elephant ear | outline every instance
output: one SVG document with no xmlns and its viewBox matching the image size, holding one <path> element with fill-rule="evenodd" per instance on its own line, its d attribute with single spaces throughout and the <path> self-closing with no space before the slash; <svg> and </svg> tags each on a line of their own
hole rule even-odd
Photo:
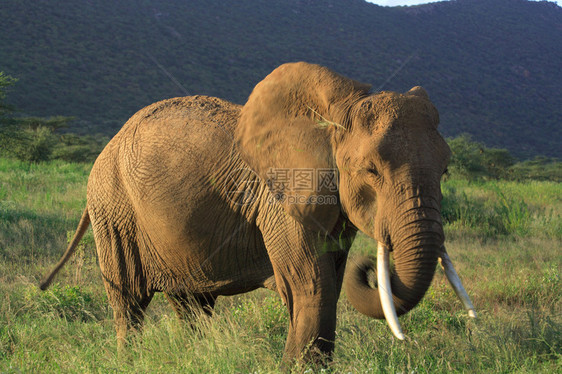
<svg viewBox="0 0 562 374">
<path fill-rule="evenodd" d="M 345 131 L 343 124 L 349 110 L 349 106 L 367 93 L 370 87 L 339 75 L 324 67 L 300 62 L 285 64 L 276 69 L 255 87 L 241 113 L 235 135 L 237 146 L 243 159 L 267 184 L 276 200 L 281 203 L 289 214 L 308 228 L 325 233 L 331 231 L 339 215 L 340 209 L 337 185 L 337 174 L 331 140 L 334 132 Z"/>
<path fill-rule="evenodd" d="M 415 96 L 423 98 L 429 100 L 429 96 L 427 92 L 423 87 L 419 86 L 416 86 L 412 88 L 405 94 L 411 96 Z"/>
<path fill-rule="evenodd" d="M 419 86 L 415 86 L 405 93 L 406 96 L 416 97 L 421 99 L 417 104 L 415 110 L 419 113 L 424 113 L 431 121 L 435 128 L 437 128 L 439 123 L 439 114 L 437 110 L 431 102 L 429 96 L 427 92 L 423 87 Z"/>
</svg>

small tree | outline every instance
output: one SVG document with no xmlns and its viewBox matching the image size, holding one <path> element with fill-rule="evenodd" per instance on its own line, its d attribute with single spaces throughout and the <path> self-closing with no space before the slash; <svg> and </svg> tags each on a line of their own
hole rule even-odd
<svg viewBox="0 0 562 374">
<path fill-rule="evenodd" d="M 486 172 L 483 160 L 483 155 L 484 151 L 482 145 L 476 142 L 474 142 L 468 134 L 463 134 L 455 138 L 448 139 L 448 143 L 452 153 L 448 168 L 451 175 L 459 176 L 470 179 L 483 176 Z"/>
<path fill-rule="evenodd" d="M 6 95 L 8 88 L 18 80 L 4 73 L 5 72 L 0 72 L 0 153 L 11 146 L 12 144 L 18 140 L 17 122 L 9 116 L 13 111 L 13 107 L 9 105 L 5 102 Z"/>
<path fill-rule="evenodd" d="M 73 118 L 58 116 L 49 118 L 27 117 L 13 117 L 14 108 L 5 102 L 7 88 L 13 85 L 18 80 L 0 72 L 0 155 L 12 156 L 24 161 L 33 162 L 45 161 L 49 159 L 57 142 L 54 132 L 59 129 L 68 127 L 68 122 Z"/>
<path fill-rule="evenodd" d="M 515 162 L 515 158 L 510 154 L 508 150 L 504 149 L 494 148 L 484 148 L 484 152 L 482 157 L 486 171 L 488 176 L 496 179 L 505 178 L 509 169 Z"/>
<path fill-rule="evenodd" d="M 452 156 L 449 165 L 450 174 L 469 179 L 488 178 L 492 178 L 497 179 L 505 177 L 509 168 L 514 164 L 515 160 L 508 150 L 496 148 L 488 148 L 481 143 L 475 141 L 467 134 L 463 134 L 455 138 L 447 140 L 452 152 Z"/>
<path fill-rule="evenodd" d="M 0 71 L 0 119 L 8 113 L 11 113 L 13 109 L 9 105 L 4 102 L 6 95 L 7 88 L 13 85 L 17 81 L 18 80 L 14 78 L 5 74 L 4 72 Z"/>
</svg>

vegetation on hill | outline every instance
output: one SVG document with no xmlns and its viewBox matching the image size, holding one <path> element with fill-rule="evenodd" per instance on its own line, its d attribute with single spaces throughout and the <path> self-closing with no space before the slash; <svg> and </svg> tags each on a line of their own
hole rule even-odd
<svg viewBox="0 0 562 374">
<path fill-rule="evenodd" d="M 26 115 L 45 117 L 61 115 L 74 117 L 70 130 L 80 133 L 113 135 L 135 111 L 157 100 L 190 94 L 206 94 L 244 103 L 254 85 L 281 63 L 298 60 L 320 63 L 350 77 L 373 84 L 373 90 L 386 89 L 404 91 L 415 85 L 423 85 L 441 112 L 441 131 L 451 137 L 466 133 L 487 146 L 505 148 L 518 159 L 537 156 L 562 157 L 562 106 L 560 64 L 562 57 L 560 26 L 562 22 L 562 9 L 553 3 L 521 0 L 458 0 L 412 7 L 381 8 L 361 0 L 245 0 L 230 2 L 215 0 L 155 0 L 89 1 L 54 0 L 43 2 L 27 0 L 4 0 L 1 5 L 4 16 L 0 28 L 0 70 L 19 79 L 10 101 Z"/>
<path fill-rule="evenodd" d="M 4 103 L 6 88 L 14 83 L 14 79 L 0 72 L 0 156 L 17 159 L 29 162 L 40 162 L 58 159 L 73 162 L 93 162 L 110 139 L 104 136 L 78 135 L 71 133 L 59 133 L 58 130 L 66 128 L 71 118 L 59 116 L 47 119 L 32 117 L 13 117 L 12 109 Z M 447 139 L 453 153 L 448 168 L 448 175 L 458 179 L 477 180 L 481 179 L 534 180 L 545 180 L 562 182 L 562 162 L 555 159 L 542 156 L 529 160 L 517 162 L 507 149 L 489 148 L 481 143 L 474 141 L 470 135 L 463 134 L 455 138 Z"/>
</svg>

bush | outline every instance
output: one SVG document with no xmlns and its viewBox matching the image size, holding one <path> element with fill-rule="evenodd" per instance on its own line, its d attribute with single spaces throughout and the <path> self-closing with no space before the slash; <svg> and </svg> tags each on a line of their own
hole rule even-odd
<svg viewBox="0 0 562 374">
<path fill-rule="evenodd" d="M 11 154 L 21 161 L 32 162 L 40 162 L 49 160 L 56 141 L 51 129 L 41 126 L 36 128 L 29 128 L 19 132 L 22 134 L 19 142 L 14 143 L 7 153 Z"/>
<path fill-rule="evenodd" d="M 93 162 L 101 152 L 109 141 L 108 137 L 100 135 L 93 136 L 91 135 L 81 136 L 68 133 L 61 136 L 59 141 L 53 150 L 52 159 L 60 159 L 69 162 Z"/>
<path fill-rule="evenodd" d="M 484 167 L 486 171 L 487 176 L 496 179 L 500 179 L 505 177 L 506 173 L 509 169 L 515 162 L 515 158 L 510 154 L 508 150 L 504 149 L 492 148 L 484 148 L 483 151 L 482 156 Z"/>
<path fill-rule="evenodd" d="M 451 175 L 467 179 L 474 179 L 487 178 L 498 179 L 504 177 L 509 167 L 513 165 L 515 160 L 506 149 L 488 148 L 479 142 L 473 141 L 470 135 L 464 134 L 452 139 L 447 140 L 452 152 L 452 156 L 448 168 Z"/>
<path fill-rule="evenodd" d="M 35 163 L 50 160 L 54 147 L 58 141 L 55 131 L 61 128 L 67 127 L 69 121 L 73 118 L 58 116 L 49 118 L 28 117 L 3 119 L 9 125 L 5 134 L 9 139 L 1 149 L 2 155 L 15 158 L 22 161 Z"/>
<path fill-rule="evenodd" d="M 108 138 L 104 136 L 81 136 L 74 134 L 56 134 L 55 129 L 42 125 L 35 127 L 29 127 L 24 129 L 20 129 L 11 135 L 9 144 L 6 144 L 0 154 L 7 157 L 15 158 L 21 161 L 36 163 L 46 161 L 58 159 L 70 162 L 93 162 L 108 142 Z"/>
<path fill-rule="evenodd" d="M 79 321 L 100 320 L 106 316 L 105 300 L 95 300 L 92 294 L 84 291 L 78 286 L 68 286 L 62 287 L 57 284 L 53 284 L 47 291 L 40 291 L 35 287 L 30 287 L 25 296 L 26 301 L 29 309 L 40 314 L 53 314 L 60 318 L 72 321 Z"/>
<path fill-rule="evenodd" d="M 457 177 L 470 179 L 484 175 L 485 169 L 483 165 L 482 148 L 480 144 L 472 141 L 469 135 L 464 134 L 456 138 L 448 139 L 448 143 L 452 153 L 448 168 L 450 175 Z"/>
<path fill-rule="evenodd" d="M 493 148 L 488 148 L 483 144 L 472 140 L 471 135 L 464 134 L 454 138 L 446 139 L 452 151 L 452 155 L 448 168 L 450 177 L 471 180 L 493 179 L 494 180 L 503 179 L 519 181 L 530 180 L 537 180 L 562 182 L 562 163 L 555 159 L 541 156 L 538 156 L 531 160 L 527 160 L 520 162 L 516 162 L 515 158 L 505 149 Z"/>
<path fill-rule="evenodd" d="M 538 156 L 533 159 L 520 162 L 510 167 L 505 178 L 512 180 L 519 181 L 530 180 L 528 179 L 547 181 L 562 182 L 562 162 L 556 160 L 556 159 Z"/>
<path fill-rule="evenodd" d="M 56 131 L 62 128 L 67 128 L 69 123 L 74 118 L 70 117 L 57 116 L 48 118 L 30 117 L 18 117 L 13 115 L 14 108 L 4 102 L 6 95 L 6 88 L 14 84 L 17 80 L 0 72 L 0 156 L 15 158 L 21 161 L 37 163 L 54 159 L 60 159 L 71 162 L 92 162 L 102 150 L 107 141 L 106 137 L 79 136 L 71 134 L 61 135 L 56 134 Z"/>
</svg>

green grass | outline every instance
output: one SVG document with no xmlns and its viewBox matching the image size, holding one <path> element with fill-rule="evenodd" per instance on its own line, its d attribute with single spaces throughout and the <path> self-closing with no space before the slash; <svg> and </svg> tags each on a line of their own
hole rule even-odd
<svg viewBox="0 0 562 374">
<path fill-rule="evenodd" d="M 107 304 L 90 232 L 77 253 L 57 278 L 57 283 L 44 293 L 37 290 L 37 282 L 61 255 L 66 245 L 67 233 L 74 230 L 85 203 L 85 186 L 90 166 L 57 163 L 30 165 L 0 159 L 0 373 L 41 372 L 124 372 L 128 373 L 169 372 L 207 373 L 246 372 L 266 373 L 279 371 L 288 321 L 287 314 L 277 295 L 264 289 L 238 296 L 219 298 L 214 318 L 201 320 L 196 331 L 178 320 L 164 298 L 158 294 L 148 308 L 145 331 L 131 338 L 130 349 L 124 358 L 117 355 L 111 308 Z M 408 341 L 396 341 L 384 322 L 369 319 L 355 312 L 343 294 L 339 304 L 336 348 L 331 372 L 370 373 L 406 372 L 425 373 L 474 372 L 513 373 L 560 372 L 562 365 L 562 300 L 560 215 L 562 211 L 562 185 L 548 182 L 472 182 L 452 180 L 444 183 L 447 243 L 448 250 L 477 309 L 479 319 L 470 321 L 439 268 L 425 299 L 414 310 L 400 319 Z M 361 234 L 351 252 L 374 253 L 375 243 Z"/>
<path fill-rule="evenodd" d="M 29 164 L 0 158 L 0 259 L 8 261 L 28 261 L 45 260 L 45 255 L 54 256 L 60 256 L 60 247 L 65 245 L 66 236 L 61 234 L 75 226 L 85 206 L 86 198 L 86 190 L 85 185 L 91 165 L 56 162 L 41 164 Z"/>
<path fill-rule="evenodd" d="M 504 181 L 482 182 L 471 182 L 463 180 L 449 180 L 442 185 L 443 195 L 442 212 L 446 226 L 448 238 L 467 235 L 484 239 L 488 238 L 509 237 L 515 238 L 528 237 L 544 237 L 556 240 L 562 240 L 562 183 L 533 181 L 525 182 L 510 182 Z"/>
</svg>

